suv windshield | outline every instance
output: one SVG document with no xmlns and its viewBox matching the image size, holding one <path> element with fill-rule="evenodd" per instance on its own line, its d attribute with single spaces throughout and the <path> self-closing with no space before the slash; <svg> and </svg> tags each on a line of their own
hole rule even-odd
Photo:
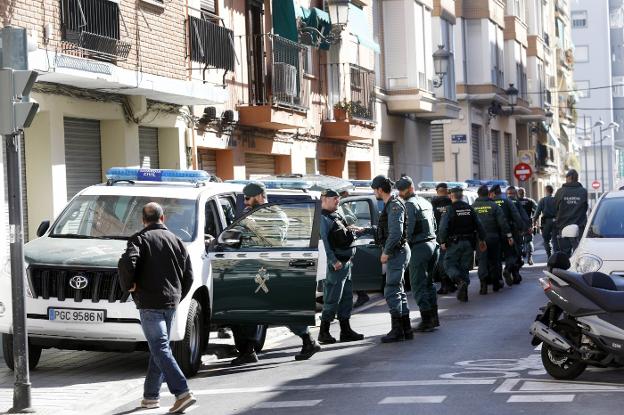
<svg viewBox="0 0 624 415">
<path fill-rule="evenodd" d="M 78 238 L 87 239 L 126 239 L 143 228 L 142 217 L 142 207 L 149 202 L 157 202 L 163 207 L 165 218 L 165 225 L 183 241 L 188 242 L 192 240 L 195 234 L 196 226 L 196 200 L 167 198 L 106 195 L 94 195 L 92 196 L 80 196 L 74 199 L 64 211 L 57 221 L 49 236 L 54 237 Z"/>
<path fill-rule="evenodd" d="M 608 198 L 601 201 L 598 206 L 597 211 L 593 219 L 587 234 L 587 238 L 624 238 L 624 198 Z"/>
</svg>

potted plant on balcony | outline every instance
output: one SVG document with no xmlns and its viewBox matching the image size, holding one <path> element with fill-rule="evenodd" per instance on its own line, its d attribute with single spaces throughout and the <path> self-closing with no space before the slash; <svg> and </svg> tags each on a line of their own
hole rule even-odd
<svg viewBox="0 0 624 415">
<path fill-rule="evenodd" d="M 348 119 L 351 114 L 352 110 L 352 103 L 346 100 L 346 98 L 336 103 L 333 108 L 334 119 L 337 121 L 344 121 Z"/>
</svg>

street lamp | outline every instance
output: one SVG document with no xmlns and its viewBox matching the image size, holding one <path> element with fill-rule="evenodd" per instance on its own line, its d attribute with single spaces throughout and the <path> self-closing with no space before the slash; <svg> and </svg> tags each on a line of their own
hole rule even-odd
<svg viewBox="0 0 624 415">
<path fill-rule="evenodd" d="M 448 72 L 450 59 L 451 54 L 444 47 L 444 45 L 439 45 L 437 51 L 433 53 L 434 67 L 435 73 L 439 77 L 433 80 L 433 85 L 436 89 L 442 86 L 444 78 Z"/>
<path fill-rule="evenodd" d="M 332 32 L 335 28 L 339 33 L 346 27 L 348 23 L 349 11 L 349 0 L 332 0 L 327 3 L 327 7 L 332 25 Z"/>
<path fill-rule="evenodd" d="M 515 85 L 510 83 L 509 87 L 504 91 L 507 97 L 509 102 L 510 110 L 504 110 L 501 104 L 493 101 L 488 109 L 490 120 L 500 115 L 505 116 L 510 116 L 514 113 L 514 108 L 517 104 L 519 90 L 513 86 Z"/>
</svg>

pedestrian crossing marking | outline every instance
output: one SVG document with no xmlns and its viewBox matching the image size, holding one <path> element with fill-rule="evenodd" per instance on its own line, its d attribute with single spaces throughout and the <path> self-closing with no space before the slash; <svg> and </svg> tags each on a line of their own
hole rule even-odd
<svg viewBox="0 0 624 415">
<path fill-rule="evenodd" d="M 575 395 L 571 394 L 565 395 L 513 395 L 508 398 L 507 403 L 569 403 L 574 401 Z"/>
<path fill-rule="evenodd" d="M 427 403 L 431 403 L 435 404 L 439 403 L 443 403 L 447 396 L 396 396 L 394 397 L 388 397 L 381 400 L 378 404 L 382 405 L 387 404 L 404 404 Z"/>
<path fill-rule="evenodd" d="M 254 409 L 264 409 L 287 408 L 306 407 L 310 407 L 315 406 L 322 402 L 322 400 L 303 400 L 299 401 L 272 401 L 262 402 L 253 406 Z"/>
</svg>

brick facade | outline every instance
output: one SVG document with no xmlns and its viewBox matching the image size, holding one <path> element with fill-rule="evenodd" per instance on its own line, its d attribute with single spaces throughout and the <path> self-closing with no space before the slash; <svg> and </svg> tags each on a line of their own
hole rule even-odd
<svg viewBox="0 0 624 415">
<path fill-rule="evenodd" d="M 162 7 L 156 0 L 120 0 L 120 15 L 119 20 L 120 40 L 132 44 L 127 60 L 118 62 L 119 67 L 174 79 L 186 79 L 188 74 L 186 57 L 185 0 L 167 0 Z M 0 4 L 0 18 L 3 26 L 10 25 L 24 27 L 30 32 L 35 30 L 39 47 L 52 51 L 61 49 L 62 30 L 61 25 L 61 0 L 20 0 L 8 1 L 2 0 Z M 44 26 L 49 23 L 52 28 L 51 38 L 48 44 L 44 44 Z"/>
</svg>

